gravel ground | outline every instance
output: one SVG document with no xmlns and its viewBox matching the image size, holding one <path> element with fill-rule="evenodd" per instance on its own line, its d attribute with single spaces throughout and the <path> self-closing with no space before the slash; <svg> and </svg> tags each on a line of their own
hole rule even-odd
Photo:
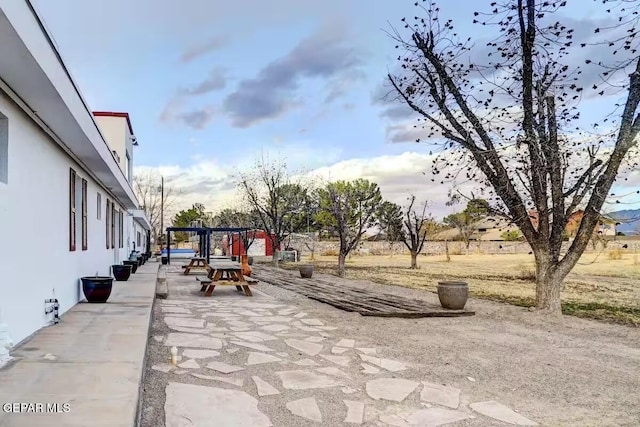
<svg viewBox="0 0 640 427">
<path fill-rule="evenodd" d="M 476 311 L 476 316 L 453 318 L 402 319 L 365 317 L 346 312 L 262 282 L 257 288 L 277 302 L 296 309 L 339 329 L 329 332 L 332 342 L 344 338 L 355 339 L 358 347 L 376 347 L 378 356 L 408 363 L 410 370 L 385 375 L 450 385 L 461 389 L 461 408 L 473 402 L 495 400 L 542 425 L 553 426 L 640 426 L 640 333 L 637 328 L 602 323 L 567 316 L 553 319 L 517 307 L 480 300 L 470 300 L 467 308 Z M 165 389 L 169 381 L 211 386 L 211 382 L 193 377 L 186 371 L 181 375 L 173 371 L 168 374 L 154 370 L 152 366 L 167 362 L 168 348 L 152 337 L 166 335 L 171 331 L 163 320 L 162 303 L 156 301 L 151 329 L 143 401 L 142 427 L 165 427 Z M 364 425 L 383 425 L 370 415 L 388 408 L 421 407 L 419 393 L 413 392 L 401 405 L 368 399 L 362 383 L 354 394 L 344 394 L 332 389 L 316 389 L 313 393 L 295 391 L 286 401 L 313 395 L 321 408 L 341 404 L 343 400 L 367 400 L 367 416 Z M 320 425 L 292 415 L 285 407 L 283 395 L 260 397 L 258 408 L 269 416 L 275 427 Z M 188 300 L 196 303 L 204 299 L 193 284 L 195 278 L 170 275 L 171 292 L 168 300 Z M 428 292 L 367 282 L 348 281 L 350 285 L 437 303 L 437 296 Z M 259 375 L 277 388 L 280 384 L 274 371 L 294 368 L 275 368 L 271 365 L 257 365 L 245 373 L 250 386 L 250 375 Z M 459 421 L 455 426 L 499 426 L 507 424 L 473 413 L 476 419 Z M 346 410 L 323 412 L 323 426 L 342 425 Z M 241 351 L 225 355 L 227 363 L 243 365 L 247 354 Z M 360 375 L 358 367 L 341 368 L 351 375 Z M 234 385 L 216 382 L 215 387 L 237 389 Z M 226 297 L 232 289 L 222 289 L 218 298 Z M 342 279 L 325 275 L 339 285 Z M 227 296 L 240 299 L 245 297 L 234 294 Z M 264 301 L 258 293 L 254 301 Z M 246 383 L 244 390 L 250 393 Z"/>
</svg>

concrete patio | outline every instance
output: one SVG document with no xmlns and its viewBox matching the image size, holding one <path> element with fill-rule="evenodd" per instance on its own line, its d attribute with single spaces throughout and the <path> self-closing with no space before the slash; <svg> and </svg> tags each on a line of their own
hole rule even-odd
<svg viewBox="0 0 640 427">
<path fill-rule="evenodd" d="M 0 370 L 0 402 L 4 404 L 11 403 L 58 404 L 58 413 L 34 413 L 37 407 L 23 408 L 21 413 L 7 413 L 7 409 L 0 409 L 0 427 L 73 426 L 114 426 L 129 427 L 137 424 L 137 413 L 149 326 L 154 297 L 158 263 L 149 262 L 137 270 L 127 282 L 115 282 L 110 299 L 106 304 L 80 303 L 63 315 L 59 324 L 46 327 L 11 352 L 15 359 Z"/>
</svg>

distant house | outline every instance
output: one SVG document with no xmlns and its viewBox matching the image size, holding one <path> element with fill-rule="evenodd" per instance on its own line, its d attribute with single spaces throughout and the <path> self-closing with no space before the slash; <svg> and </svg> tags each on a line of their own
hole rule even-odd
<svg viewBox="0 0 640 427">
<path fill-rule="evenodd" d="M 594 230 L 594 235 L 607 236 L 616 236 L 616 221 L 606 215 L 601 215 L 597 225 Z M 584 210 L 576 210 L 569 218 L 565 227 L 565 232 L 568 237 L 575 237 L 584 215 Z M 537 227 L 538 217 L 536 211 L 530 211 L 529 215 L 534 226 Z"/>
<path fill-rule="evenodd" d="M 132 152 L 135 140 L 127 113 L 92 113 L 75 82 L 71 77 L 44 25 L 27 1 L 3 1 L 0 6 L 0 32 L 2 39 L 0 62 L 0 234 L 5 242 L 0 247 L 3 277 L 0 281 L 0 323 L 7 324 L 11 338 L 18 343 L 46 325 L 53 317 L 44 313 L 45 301 L 53 299 L 59 301 L 59 315 L 64 313 L 84 298 L 79 286 L 80 276 L 110 275 L 110 266 L 128 258 L 134 248 L 145 251 L 148 244 L 150 226 L 139 205 L 131 185 Z"/>
<path fill-rule="evenodd" d="M 472 224 L 472 231 L 470 237 L 470 241 L 504 241 L 503 233 L 514 230 L 518 230 L 518 228 L 507 220 L 501 217 L 493 216 L 487 216 Z M 432 240 L 445 240 L 452 241 L 461 240 L 461 232 L 456 228 L 451 228 L 435 234 Z"/>
<path fill-rule="evenodd" d="M 504 233 L 519 229 L 516 225 L 501 217 L 487 216 L 478 221 L 472 225 L 473 229 L 470 239 L 472 241 L 505 241 Z M 616 221 L 605 215 L 601 215 L 599 222 L 594 231 L 594 235 L 607 236 L 616 236 Z M 583 210 L 578 210 L 571 215 L 565 228 L 566 237 L 574 237 L 580 225 L 584 212 Z M 434 240 L 446 240 L 453 241 L 461 239 L 461 234 L 459 230 L 455 228 L 442 231 L 434 236 Z M 529 212 L 529 217 L 536 228 L 538 220 L 537 212 L 533 210 Z"/>
</svg>

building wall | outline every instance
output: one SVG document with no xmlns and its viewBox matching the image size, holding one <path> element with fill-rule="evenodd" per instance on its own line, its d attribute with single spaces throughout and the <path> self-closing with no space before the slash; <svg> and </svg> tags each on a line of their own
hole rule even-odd
<svg viewBox="0 0 640 427">
<path fill-rule="evenodd" d="M 0 319 L 9 326 L 9 333 L 15 342 L 20 342 L 47 324 L 52 315 L 44 315 L 45 299 L 58 298 L 61 315 L 84 298 L 79 278 L 83 276 L 110 275 L 110 266 L 124 259 L 127 255 L 126 240 L 123 248 L 106 249 L 106 201 L 111 198 L 22 112 L 0 92 L 0 112 L 8 118 L 8 183 L 0 182 L 0 235 L 3 241 L 0 245 L 0 261 L 2 277 L 0 281 Z M 70 168 L 74 168 L 77 174 L 76 252 L 69 251 L 70 208 L 69 204 Z M 80 201 L 82 177 L 87 179 L 87 224 L 88 250 L 82 250 L 82 211 Z M 97 192 L 101 194 L 101 212 L 98 220 Z"/>
<path fill-rule="evenodd" d="M 120 168 L 127 177 L 127 172 L 125 168 L 126 164 L 125 158 L 128 149 L 127 142 L 130 142 L 128 136 L 129 133 L 126 119 L 121 117 L 101 116 L 96 116 L 95 119 L 98 124 L 99 128 L 111 150 L 115 150 L 119 158 L 116 159 Z M 129 148 L 129 153 L 131 153 L 131 148 Z"/>
</svg>

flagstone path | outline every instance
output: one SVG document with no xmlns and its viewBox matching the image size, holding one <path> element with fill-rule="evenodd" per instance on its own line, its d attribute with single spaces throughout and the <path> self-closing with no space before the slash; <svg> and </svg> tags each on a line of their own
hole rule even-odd
<svg viewBox="0 0 640 427">
<path fill-rule="evenodd" d="M 182 295 L 158 302 L 161 315 L 168 332 L 163 335 L 155 335 L 152 342 L 162 346 L 158 351 L 165 354 L 164 361 L 152 360 L 152 370 L 167 377 L 165 390 L 148 389 L 145 393 L 161 393 L 165 395 L 164 418 L 167 427 L 190 426 L 234 427 L 367 425 L 372 426 L 432 426 L 537 425 L 533 420 L 490 398 L 483 401 L 469 401 L 461 384 L 443 384 L 427 377 L 417 377 L 410 363 L 385 357 L 385 348 L 375 348 L 362 337 L 341 336 L 337 327 L 257 291 L 252 299 L 237 294 L 216 298 Z M 170 365 L 170 349 L 177 346 L 179 358 L 176 366 Z"/>
</svg>

